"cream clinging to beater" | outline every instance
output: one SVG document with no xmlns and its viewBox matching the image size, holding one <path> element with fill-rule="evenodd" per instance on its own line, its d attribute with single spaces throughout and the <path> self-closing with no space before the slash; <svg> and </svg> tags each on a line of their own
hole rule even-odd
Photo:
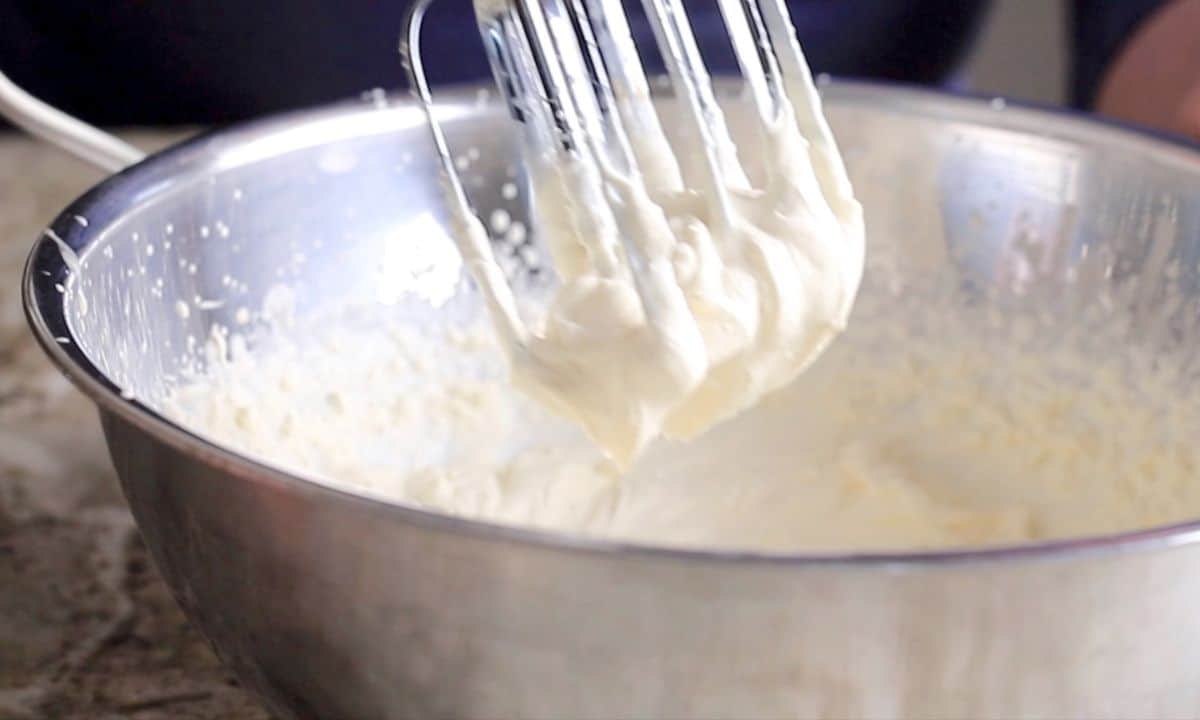
<svg viewBox="0 0 1200 720">
<path fill-rule="evenodd" d="M 534 191 L 533 221 L 552 258 L 561 283 L 544 316 L 532 327 L 520 319 L 510 286 L 494 260 L 485 229 L 470 208 L 437 122 L 429 115 L 455 217 L 456 241 L 487 301 L 500 341 L 511 361 L 513 382 L 554 410 L 578 423 L 621 464 L 627 464 L 658 434 L 687 438 L 749 407 L 799 374 L 844 327 L 863 272 L 863 219 L 782 0 L 720 0 L 719 5 L 756 111 L 763 180 L 751 183 L 727 128 L 680 0 L 643 0 L 684 120 L 672 145 L 666 139 L 619 0 L 477 0 L 475 7 L 496 80 L 522 130 L 523 153 Z M 429 94 L 415 43 L 427 1 L 416 4 L 407 42 L 413 87 L 428 109 Z"/>
</svg>

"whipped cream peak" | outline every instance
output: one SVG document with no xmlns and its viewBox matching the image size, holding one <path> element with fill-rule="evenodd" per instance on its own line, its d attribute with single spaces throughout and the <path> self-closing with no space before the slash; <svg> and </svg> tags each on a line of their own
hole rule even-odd
<svg viewBox="0 0 1200 720">
<path fill-rule="evenodd" d="M 704 76 L 670 65 L 684 120 L 669 143 L 642 79 L 614 83 L 614 103 L 625 125 L 617 125 L 614 143 L 582 130 L 584 141 L 569 149 L 526 142 L 524 159 L 532 181 L 534 226 L 554 265 L 561 284 L 539 321 L 526 328 L 517 320 L 484 255 L 472 263 L 511 363 L 514 384 L 561 416 L 576 422 L 622 467 L 627 467 L 659 435 L 687 439 L 755 405 L 762 397 L 793 381 L 845 327 L 864 268 L 863 220 L 806 64 L 793 40 L 788 71 L 801 76 L 769 93 L 762 70 L 748 77 L 760 103 L 772 102 L 773 111 L 759 106 L 759 143 L 735 144 Z M 742 166 L 752 152 L 765 178 L 757 188 Z M 595 128 L 594 118 L 580 118 L 573 127 Z M 623 37 L 615 45 L 631 52 L 632 43 Z"/>
</svg>

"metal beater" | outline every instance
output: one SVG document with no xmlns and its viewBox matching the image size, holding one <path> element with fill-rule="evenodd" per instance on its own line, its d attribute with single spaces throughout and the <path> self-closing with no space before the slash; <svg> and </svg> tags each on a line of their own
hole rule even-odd
<svg viewBox="0 0 1200 720">
<path fill-rule="evenodd" d="M 583 163 L 587 171 L 574 189 L 585 198 L 603 196 L 604 168 L 658 193 L 689 187 L 744 187 L 748 185 L 681 0 L 642 0 L 676 96 L 685 102 L 687 126 L 678 130 L 692 138 L 697 156 L 677 159 L 661 149 L 668 148 L 621 0 L 473 0 L 495 81 L 516 121 L 521 124 L 527 159 L 546 157 L 548 150 L 560 159 Z M 795 36 L 785 0 L 717 0 L 735 54 L 763 127 L 775 123 L 786 106 L 793 110 L 803 136 L 825 141 L 814 145 L 813 163 L 823 176 L 834 180 L 821 190 L 831 206 L 853 201 L 849 182 L 829 128 L 817 103 L 787 103 L 788 98 L 816 96 L 812 75 Z M 470 207 L 443 132 L 432 111 L 432 98 L 419 50 L 422 21 L 433 0 L 418 0 L 412 7 L 401 48 L 413 93 L 424 107 L 450 196 L 464 208 Z M 598 228 L 611 224 L 605 217 L 580 218 Z M 596 211 L 592 203 L 579 202 L 579 211 Z"/>
<path fill-rule="evenodd" d="M 744 256 L 755 232 L 743 212 L 754 202 L 759 217 L 786 212 L 821 218 L 833 234 L 861 238 L 861 216 L 783 0 L 716 0 L 756 113 L 765 154 L 796 159 L 800 173 L 785 179 L 767 177 L 764 188 L 753 187 L 739 159 L 681 0 L 641 0 L 684 118 L 668 143 L 621 0 L 473 0 L 480 30 L 496 84 L 521 132 L 523 156 L 532 177 L 553 177 L 555 181 L 534 187 L 533 220 L 536 229 L 550 213 L 561 227 L 582 228 L 568 250 L 549 248 L 562 281 L 585 275 L 631 278 L 646 316 L 650 344 L 661 338 L 658 348 L 672 344 L 654 305 L 662 300 L 648 289 L 647 268 L 674 252 L 670 242 L 648 240 L 670 236 L 666 209 L 688 195 L 706 198 L 703 212 L 714 235 L 736 239 L 721 251 Z M 419 49 L 422 20 L 432 0 L 414 3 L 401 47 L 415 96 L 424 107 L 448 197 L 457 214 L 454 236 L 465 262 L 482 288 L 501 340 L 519 372 L 522 364 L 545 377 L 555 375 L 553 352 L 538 353 L 539 336 L 531 333 L 518 315 L 511 287 L 495 263 L 487 232 L 471 208 L 435 112 Z M 795 283 L 785 282 L 763 289 L 779 304 L 795 303 Z M 661 359 L 660 376 L 644 376 L 650 386 L 669 369 L 694 360 L 681 354 Z M 702 368 L 674 391 L 681 398 L 698 388 L 709 368 Z M 766 327 L 767 336 L 786 337 L 787 327 Z M 623 382 L 620 378 L 596 377 L 595 384 Z M 597 392 L 598 404 L 609 398 Z"/>
</svg>

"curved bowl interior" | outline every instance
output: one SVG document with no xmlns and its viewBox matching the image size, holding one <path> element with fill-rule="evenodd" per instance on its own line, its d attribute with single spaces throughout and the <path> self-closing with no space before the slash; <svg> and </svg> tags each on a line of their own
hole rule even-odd
<svg viewBox="0 0 1200 720">
<path fill-rule="evenodd" d="M 106 386 L 97 399 L 132 413 L 134 397 L 152 407 L 168 388 L 205 364 L 204 345 L 215 326 L 250 338 L 282 302 L 300 320 L 343 307 L 381 306 L 405 321 L 438 325 L 465 322 L 480 306 L 445 229 L 447 215 L 436 181 L 437 170 L 420 113 L 407 103 L 386 108 L 350 105 L 262 122 L 193 140 L 111 180 L 66 210 L 52 228 L 78 255 L 79 271 L 73 273 L 56 243 L 44 237 L 32 255 L 27 289 L 36 330 L 69 372 Z M 1051 320 L 1037 331 L 1048 337 L 1074 325 L 1081 312 L 1112 304 L 1136 343 L 1190 348 L 1197 315 L 1193 310 L 1200 248 L 1200 159 L 1183 146 L 1078 118 L 921 92 L 859 85 L 831 87 L 828 110 L 866 212 L 871 263 L 863 287 L 888 285 L 898 302 L 915 302 L 933 286 L 968 288 L 972 296 L 1012 314 L 1031 310 Z M 485 219 L 498 208 L 520 223 L 528 216 L 515 138 L 503 112 L 471 89 L 448 94 L 442 113 L 472 198 Z M 751 137 L 744 105 L 728 107 L 734 134 Z M 137 402 L 139 419 L 169 435 L 172 431 Z M 501 190 L 508 182 L 522 189 L 515 197 Z M 513 246 L 497 237 L 502 256 Z M 534 285 L 550 276 L 535 269 Z"/>
</svg>

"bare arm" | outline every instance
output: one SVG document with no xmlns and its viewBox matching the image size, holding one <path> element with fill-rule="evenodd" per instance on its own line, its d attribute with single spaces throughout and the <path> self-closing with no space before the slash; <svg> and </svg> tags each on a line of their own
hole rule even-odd
<svg viewBox="0 0 1200 720">
<path fill-rule="evenodd" d="M 1200 140 L 1200 0 L 1174 0 L 1160 9 L 1143 23 L 1106 72 L 1096 102 L 1097 111 L 1111 117 L 1193 137 Z"/>
</svg>

